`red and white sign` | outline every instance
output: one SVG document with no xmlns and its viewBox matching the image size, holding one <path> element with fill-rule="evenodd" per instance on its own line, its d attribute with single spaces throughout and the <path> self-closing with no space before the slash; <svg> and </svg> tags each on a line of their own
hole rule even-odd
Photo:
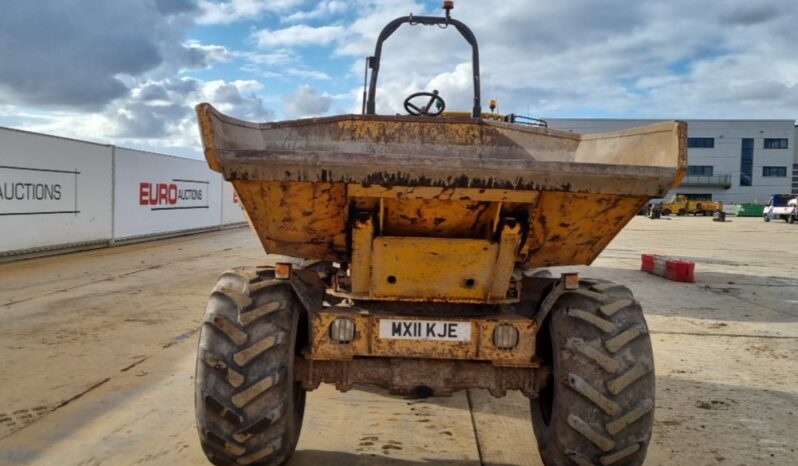
<svg viewBox="0 0 798 466">
<path fill-rule="evenodd" d="M 222 196 L 220 175 L 210 170 L 205 161 L 166 156 L 125 149 L 116 148 L 115 168 L 114 238 L 119 239 L 197 229 L 220 226 Z"/>
<path fill-rule="evenodd" d="M 223 181 L 221 175 L 210 170 L 204 160 L 181 158 L 84 142 L 4 128 L 0 128 L 0 232 L 0 255 L 19 253 L 41 248 L 57 248 L 87 243 L 97 243 L 177 232 L 207 229 L 245 222 L 245 217 L 231 184 Z"/>
</svg>

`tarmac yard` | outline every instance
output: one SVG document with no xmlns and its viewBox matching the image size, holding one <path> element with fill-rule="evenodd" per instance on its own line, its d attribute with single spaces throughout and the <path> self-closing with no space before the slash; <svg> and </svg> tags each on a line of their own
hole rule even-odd
<svg viewBox="0 0 798 466">
<path fill-rule="evenodd" d="M 229 267 L 265 262 L 261 247 L 249 229 L 237 229 L 0 265 L 0 465 L 206 465 L 194 424 L 193 383 L 196 338 L 208 293 L 219 274 Z M 645 309 L 654 345 L 657 387 L 654 435 L 649 451 L 647 465 L 798 465 L 798 226 L 752 218 L 733 218 L 722 224 L 705 217 L 673 217 L 655 221 L 637 216 L 591 267 L 573 267 L 583 275 L 610 279 L 630 286 Z M 417 400 L 392 397 L 377 389 L 364 386 L 344 394 L 326 386 L 309 394 L 303 430 L 291 466 L 358 465 L 540 465 L 526 399 L 516 393 L 498 400 L 481 391 L 458 392 L 451 398 Z M 690 258 L 696 262 L 696 284 L 676 283 L 638 271 L 643 251 Z"/>
</svg>

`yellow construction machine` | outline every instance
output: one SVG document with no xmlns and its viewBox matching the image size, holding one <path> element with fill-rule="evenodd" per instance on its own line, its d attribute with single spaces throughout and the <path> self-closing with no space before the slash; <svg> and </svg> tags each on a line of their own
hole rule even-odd
<svg viewBox="0 0 798 466">
<path fill-rule="evenodd" d="M 652 197 L 661 197 L 683 177 L 686 169 L 686 124 L 674 121 L 604 134 L 579 134 L 548 129 L 543 122 L 481 113 L 478 43 L 468 26 L 451 17 L 447 7 L 445 17 L 411 16 L 398 18 L 385 27 L 368 62 L 370 77 L 363 113 L 255 124 L 225 116 L 204 102 L 197 109 L 207 164 L 233 183 L 252 228 L 268 254 L 269 266 L 242 267 L 223 273 L 211 293 L 201 331 L 196 376 L 196 407 L 199 436 L 207 457 L 215 464 L 283 465 L 295 449 L 303 417 L 306 393 L 326 382 L 345 392 L 358 384 L 375 385 L 404 396 L 446 396 L 459 389 L 486 389 L 497 398 L 515 389 L 530 399 L 535 436 L 545 465 L 640 465 L 650 440 L 654 405 L 653 353 L 641 307 L 627 287 L 599 279 L 582 279 L 575 272 L 552 276 L 546 267 L 588 265 Z M 405 102 L 409 115 L 376 115 L 375 105 L 382 44 L 402 24 L 433 25 L 457 30 L 472 46 L 474 97 L 471 113 L 445 113 L 445 92 L 415 94 Z M 532 441 L 519 431 L 518 442 Z"/>
<path fill-rule="evenodd" d="M 718 201 L 713 201 L 710 199 L 693 199 L 683 194 L 678 194 L 673 196 L 670 200 L 664 202 L 659 206 L 663 215 L 667 216 L 673 214 L 680 216 L 684 216 L 689 214 L 696 215 L 704 215 L 702 216 L 712 215 L 716 212 L 723 211 L 723 203 Z"/>
</svg>

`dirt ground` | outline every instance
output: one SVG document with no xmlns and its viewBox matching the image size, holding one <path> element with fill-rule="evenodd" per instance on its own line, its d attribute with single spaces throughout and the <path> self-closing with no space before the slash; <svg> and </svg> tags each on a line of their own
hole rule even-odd
<svg viewBox="0 0 798 466">
<path fill-rule="evenodd" d="M 233 266 L 263 262 L 263 252 L 247 228 L 225 231 L 0 265 L 0 465 L 207 465 L 198 443 L 193 416 L 193 380 L 196 337 L 207 294 L 220 272 Z M 655 427 L 646 465 L 798 465 L 798 226 L 747 217 L 720 224 L 707 218 L 634 219 L 591 267 L 572 267 L 586 276 L 606 278 L 630 285 L 646 311 L 654 345 L 657 386 Z M 495 400 L 482 391 L 461 392 L 446 399 L 412 400 L 391 397 L 380 390 L 364 387 L 342 394 L 324 386 L 309 395 L 303 432 L 291 466 L 358 465 L 540 465 L 529 419 L 529 402 L 518 394 Z M 638 271 L 642 251 L 689 257 L 697 262 L 696 284 L 673 283 Z"/>
</svg>

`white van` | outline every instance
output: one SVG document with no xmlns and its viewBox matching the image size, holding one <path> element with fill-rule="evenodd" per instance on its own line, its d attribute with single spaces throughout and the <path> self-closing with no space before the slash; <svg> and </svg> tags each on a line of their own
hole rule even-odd
<svg viewBox="0 0 798 466">
<path fill-rule="evenodd" d="M 763 218 L 766 223 L 773 219 L 780 219 L 785 221 L 789 221 L 794 207 L 788 204 L 795 198 L 792 194 L 774 194 L 766 204 L 763 210 Z"/>
<path fill-rule="evenodd" d="M 788 205 L 791 209 L 791 211 L 788 218 L 788 222 L 791 224 L 798 222 L 798 196 L 788 202 Z"/>
</svg>

